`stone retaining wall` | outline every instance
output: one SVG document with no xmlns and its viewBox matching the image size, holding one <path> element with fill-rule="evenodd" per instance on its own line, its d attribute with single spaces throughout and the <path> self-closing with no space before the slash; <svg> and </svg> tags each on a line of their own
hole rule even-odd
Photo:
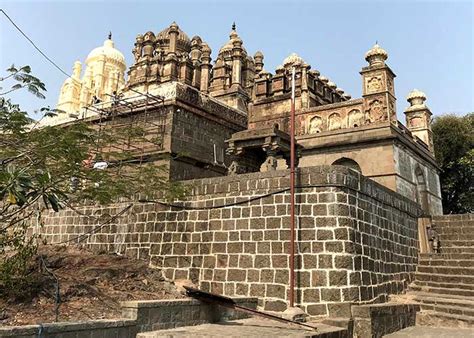
<svg viewBox="0 0 474 338">
<path fill-rule="evenodd" d="M 267 310 L 281 311 L 286 309 L 288 296 L 289 270 L 289 171 L 275 171 L 189 181 L 185 182 L 192 188 L 182 208 L 150 203 L 135 204 L 126 215 L 100 227 L 96 226 L 122 210 L 128 203 L 121 203 L 105 208 L 90 206 L 78 207 L 84 217 L 71 210 L 62 211 L 47 218 L 42 232 L 49 243 L 80 242 L 98 251 L 120 252 L 138 258 L 149 259 L 152 265 L 163 270 L 165 277 L 172 279 L 190 279 L 205 290 L 230 296 L 245 296 L 260 297 L 260 305 Z M 417 217 L 420 211 L 417 204 L 345 167 L 331 166 L 300 168 L 298 174 L 297 205 L 296 302 L 310 315 L 350 316 L 350 304 L 377 302 L 386 300 L 388 294 L 402 292 L 411 280 L 416 267 L 418 250 Z M 94 234 L 76 238 L 79 234 L 90 233 Z"/>
</svg>

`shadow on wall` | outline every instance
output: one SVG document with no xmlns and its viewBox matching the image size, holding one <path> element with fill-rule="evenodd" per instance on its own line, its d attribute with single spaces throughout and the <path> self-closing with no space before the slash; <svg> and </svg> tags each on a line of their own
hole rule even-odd
<svg viewBox="0 0 474 338">
<path fill-rule="evenodd" d="M 350 158 L 343 157 L 333 162 L 332 165 L 338 165 L 347 167 L 357 171 L 362 174 L 362 171 L 358 163 Z"/>
</svg>

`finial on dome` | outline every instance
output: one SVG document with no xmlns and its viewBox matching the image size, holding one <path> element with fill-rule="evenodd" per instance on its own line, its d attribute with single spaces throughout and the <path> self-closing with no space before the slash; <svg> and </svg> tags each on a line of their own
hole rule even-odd
<svg viewBox="0 0 474 338">
<path fill-rule="evenodd" d="M 301 65 L 305 63 L 303 59 L 295 53 L 291 53 L 283 62 L 283 66 L 286 67 L 291 65 L 295 66 L 297 65 Z"/>
<path fill-rule="evenodd" d="M 385 60 L 388 58 L 388 54 L 384 49 L 379 46 L 378 41 L 376 41 L 375 45 L 365 54 L 365 58 L 369 65 L 370 66 L 380 65 L 384 65 L 385 64 Z"/>
<path fill-rule="evenodd" d="M 112 33 L 113 32 L 109 31 L 108 38 L 110 40 L 112 40 Z"/>
<path fill-rule="evenodd" d="M 417 106 L 424 105 L 424 101 L 426 100 L 426 94 L 421 91 L 417 89 L 413 89 L 409 94 L 408 93 L 407 100 L 410 104 L 410 106 Z"/>
<path fill-rule="evenodd" d="M 232 25 L 232 30 L 235 31 L 236 29 L 236 25 L 235 20 Z"/>
</svg>

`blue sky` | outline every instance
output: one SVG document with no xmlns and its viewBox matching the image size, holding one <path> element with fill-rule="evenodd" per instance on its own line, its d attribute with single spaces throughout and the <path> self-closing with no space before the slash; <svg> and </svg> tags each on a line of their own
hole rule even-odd
<svg viewBox="0 0 474 338">
<path fill-rule="evenodd" d="M 414 87 L 424 91 L 428 98 L 427 103 L 435 115 L 450 112 L 461 114 L 474 111 L 474 80 L 473 1 L 256 1 L 241 0 L 227 1 L 46 1 L 2 1 L 1 6 L 45 53 L 70 74 L 74 60 L 83 62 L 90 50 L 102 44 L 110 29 L 117 48 L 123 52 L 130 67 L 132 60 L 131 52 L 136 35 L 151 30 L 157 33 L 174 21 L 190 36 L 198 35 L 209 44 L 215 57 L 219 48 L 227 41 L 232 22 L 236 22 L 238 32 L 244 42 L 244 46 L 252 56 L 259 49 L 265 54 L 265 69 L 272 72 L 290 52 L 296 52 L 308 63 L 356 98 L 361 95 L 361 79 L 358 72 L 365 65 L 364 54 L 377 41 L 389 54 L 388 63 L 397 76 L 395 83 L 399 121 L 404 121 L 403 111 L 407 104 L 405 97 Z M 0 15 L 0 65 L 3 70 L 13 63 L 18 66 L 27 64 L 31 66 L 35 74 L 45 82 L 48 89 L 46 100 L 40 100 L 25 92 L 11 97 L 30 113 L 42 106 L 56 106 L 60 86 L 66 77 L 49 63 Z"/>
</svg>

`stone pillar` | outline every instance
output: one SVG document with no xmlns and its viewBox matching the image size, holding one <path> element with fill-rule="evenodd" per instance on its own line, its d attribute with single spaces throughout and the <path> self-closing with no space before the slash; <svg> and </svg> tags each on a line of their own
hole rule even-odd
<svg viewBox="0 0 474 338">
<path fill-rule="evenodd" d="M 210 75 L 210 71 L 212 67 L 211 64 L 211 50 L 207 44 L 203 43 L 201 46 L 201 82 L 200 87 L 201 91 L 202 91 L 207 93 L 209 88 Z"/>
<path fill-rule="evenodd" d="M 193 68 L 192 82 L 191 85 L 196 88 L 200 89 L 201 81 L 201 63 L 200 61 L 202 53 L 201 52 L 201 46 L 202 40 L 198 37 L 194 37 L 191 43 L 191 51 L 190 55 Z"/>
<path fill-rule="evenodd" d="M 255 70 L 257 74 L 261 71 L 263 70 L 264 63 L 263 62 L 264 56 L 262 52 L 258 51 L 257 51 L 254 56 L 255 64 Z"/>
<path fill-rule="evenodd" d="M 311 66 L 305 63 L 301 65 L 301 108 L 309 108 L 309 100 L 308 81 L 308 71 L 311 67 Z"/>
<path fill-rule="evenodd" d="M 177 39 L 179 33 L 178 29 L 180 28 L 178 26 L 174 21 L 170 26 L 169 34 L 170 38 L 170 53 L 176 53 Z"/>
<path fill-rule="evenodd" d="M 232 81 L 231 85 L 234 86 L 240 86 L 242 83 L 242 78 L 241 74 L 242 70 L 242 41 L 238 38 L 236 38 L 233 43 L 232 56 Z"/>
</svg>

